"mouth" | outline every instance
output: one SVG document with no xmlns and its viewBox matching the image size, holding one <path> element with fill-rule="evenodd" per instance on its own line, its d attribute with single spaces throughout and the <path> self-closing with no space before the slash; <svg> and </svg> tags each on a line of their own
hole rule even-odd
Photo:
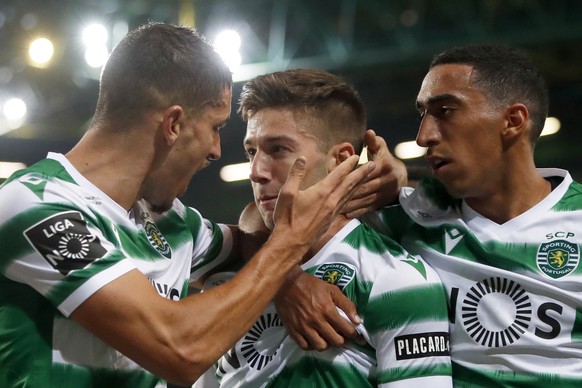
<svg viewBox="0 0 582 388">
<path fill-rule="evenodd" d="M 446 165 L 450 163 L 450 162 L 440 157 L 434 156 L 430 156 L 426 158 L 426 159 L 429 165 L 432 169 L 434 173 L 436 173 L 440 170 Z"/>
<path fill-rule="evenodd" d="M 262 195 L 258 197 L 258 202 L 260 206 L 270 208 L 274 208 L 277 199 L 277 195 Z"/>
</svg>

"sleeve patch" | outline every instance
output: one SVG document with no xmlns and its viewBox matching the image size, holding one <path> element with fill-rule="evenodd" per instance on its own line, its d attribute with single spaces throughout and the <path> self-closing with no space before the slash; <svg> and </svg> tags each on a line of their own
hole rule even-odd
<svg viewBox="0 0 582 388">
<path fill-rule="evenodd" d="M 99 238 L 90 232 L 80 213 L 75 211 L 71 211 L 54 215 L 43 220 L 23 232 L 30 243 L 44 258 L 52 267 L 63 275 L 67 275 L 70 271 L 83 268 L 99 258 L 103 257 L 107 251 L 101 244 Z"/>
<path fill-rule="evenodd" d="M 396 337 L 394 341 L 395 345 L 396 359 L 399 360 L 415 359 L 419 358 L 439 356 L 449 356 L 449 334 L 445 332 L 431 332 L 429 333 L 422 333 L 411 335 L 405 335 Z"/>
</svg>

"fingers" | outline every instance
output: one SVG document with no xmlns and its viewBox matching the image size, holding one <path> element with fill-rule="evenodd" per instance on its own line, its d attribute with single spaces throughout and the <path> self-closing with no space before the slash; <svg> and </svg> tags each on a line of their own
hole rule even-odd
<svg viewBox="0 0 582 388">
<path fill-rule="evenodd" d="M 303 334 L 307 339 L 310 346 L 310 349 L 314 349 L 318 351 L 323 351 L 331 347 L 343 346 L 345 342 L 344 338 L 340 335 L 336 333 L 334 329 L 331 326 L 327 325 L 325 326 L 321 326 L 316 329 L 309 329 Z"/>
<path fill-rule="evenodd" d="M 361 324 L 362 320 L 357 313 L 356 307 L 354 303 L 336 287 L 335 291 L 332 291 L 332 298 L 335 303 L 336 307 L 342 310 L 346 315 L 349 320 L 355 325 Z"/>
<path fill-rule="evenodd" d="M 343 162 L 328 175 L 324 180 L 328 180 L 328 184 L 332 185 L 333 188 L 329 195 L 331 201 L 338 204 L 338 208 L 340 208 L 352 197 L 375 167 L 375 162 L 370 162 L 354 170 L 359 158 L 356 154 L 350 157 L 350 158 Z"/>
<path fill-rule="evenodd" d="M 306 161 L 304 157 L 299 157 L 294 163 L 290 169 L 287 179 L 280 191 L 279 200 L 283 197 L 283 201 L 287 200 L 288 202 L 289 197 L 293 197 L 299 190 L 302 181 L 305 175 L 306 165 Z"/>
<path fill-rule="evenodd" d="M 287 330 L 292 339 L 296 342 L 299 347 L 304 350 L 309 350 L 313 349 L 308 342 L 304 336 L 300 333 L 295 331 L 291 332 L 292 331 Z"/>
<path fill-rule="evenodd" d="M 368 150 L 368 154 L 369 160 L 374 160 L 373 156 L 383 149 L 388 152 L 388 148 L 386 143 L 384 139 L 376 134 L 372 129 L 368 129 L 364 136 L 364 141 Z"/>
</svg>

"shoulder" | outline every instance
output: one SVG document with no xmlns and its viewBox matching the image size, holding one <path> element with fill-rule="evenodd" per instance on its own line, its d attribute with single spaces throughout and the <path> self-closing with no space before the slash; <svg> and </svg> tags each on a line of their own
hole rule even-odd
<svg viewBox="0 0 582 388">
<path fill-rule="evenodd" d="M 551 193 L 559 198 L 552 210 L 559 211 L 577 211 L 582 210 L 582 184 L 573 180 L 568 171 L 555 168 L 540 168 L 538 171 L 540 175 L 547 179 L 558 183 Z"/>
</svg>

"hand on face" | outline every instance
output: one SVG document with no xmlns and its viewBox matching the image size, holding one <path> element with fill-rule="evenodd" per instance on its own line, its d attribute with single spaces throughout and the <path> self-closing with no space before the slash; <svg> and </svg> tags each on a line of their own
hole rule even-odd
<svg viewBox="0 0 582 388">
<path fill-rule="evenodd" d="M 370 162 L 361 168 L 354 169 L 359 159 L 358 155 L 353 155 L 342 163 L 323 179 L 303 191 L 298 191 L 305 176 L 305 161 L 302 157 L 296 160 L 291 169 L 287 180 L 281 189 L 274 213 L 275 232 L 281 230 L 290 240 L 300 244 L 309 246 L 320 239 L 335 217 L 341 213 L 345 204 L 353 195 L 374 168 L 374 162 Z"/>
<path fill-rule="evenodd" d="M 379 209 L 397 201 L 399 190 L 407 184 L 407 172 L 405 164 L 391 154 L 383 138 L 376 135 L 373 130 L 368 130 L 365 135 L 365 140 L 368 150 L 368 159 L 375 161 L 376 166 L 362 186 L 358 190 L 347 204 L 344 210 L 348 218 L 357 218 L 368 212 Z"/>
</svg>

